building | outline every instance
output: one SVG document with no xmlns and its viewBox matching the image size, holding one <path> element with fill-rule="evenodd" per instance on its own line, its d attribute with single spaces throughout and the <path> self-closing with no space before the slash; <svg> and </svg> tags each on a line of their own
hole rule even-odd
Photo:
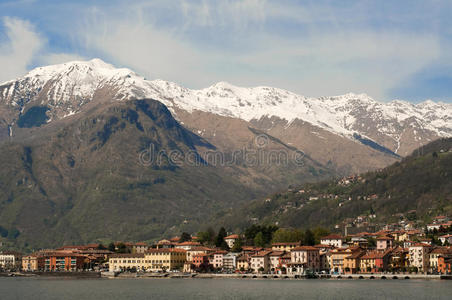
<svg viewBox="0 0 452 300">
<path fill-rule="evenodd" d="M 195 269 L 202 269 L 207 270 L 209 267 L 210 266 L 209 259 L 208 255 L 204 253 L 199 253 L 192 256 L 192 264 Z"/>
<path fill-rule="evenodd" d="M 363 250 L 357 250 L 350 255 L 345 257 L 344 260 L 344 269 L 345 273 L 350 274 L 354 274 L 359 272 L 360 270 L 360 263 L 361 257 L 365 255 L 367 253 Z"/>
<path fill-rule="evenodd" d="M 389 250 L 381 251 L 370 251 L 360 258 L 360 271 L 363 272 L 381 272 L 388 269 L 388 268 L 390 261 L 390 257 L 391 249 L 387 249 Z"/>
<path fill-rule="evenodd" d="M 184 242 L 176 244 L 175 245 L 174 247 L 178 249 L 189 250 L 192 248 L 201 246 L 202 245 L 198 242 L 191 241 L 188 241 Z"/>
<path fill-rule="evenodd" d="M 269 269 L 269 256 L 271 252 L 272 251 L 267 251 L 265 250 L 251 256 L 250 265 L 251 270 L 255 273 L 268 273 Z"/>
<path fill-rule="evenodd" d="M 211 258 L 210 263 L 214 268 L 219 269 L 223 268 L 223 258 L 227 253 L 227 251 L 223 250 L 219 250 L 215 252 L 210 256 Z"/>
<path fill-rule="evenodd" d="M 170 248 L 162 248 L 158 249 L 151 249 L 144 253 L 136 253 L 114 254 L 109 257 L 109 267 L 110 271 L 140 270 L 150 272 L 176 270 L 181 270 L 186 262 L 186 251 L 182 249 Z"/>
<path fill-rule="evenodd" d="M 0 267 L 8 269 L 20 267 L 22 265 L 21 261 L 22 257 L 22 254 L 17 252 L 11 251 L 4 251 L 0 253 Z"/>
<path fill-rule="evenodd" d="M 439 257 L 447 257 L 452 256 L 452 248 L 446 247 L 435 247 L 429 252 L 428 257 L 429 255 L 428 264 L 428 271 L 431 272 L 439 272 Z"/>
<path fill-rule="evenodd" d="M 290 253 L 291 253 L 291 270 L 288 270 L 292 273 L 302 274 L 308 269 L 312 271 L 316 271 L 316 272 L 320 271 L 320 256 L 319 251 L 316 247 L 310 246 L 298 246 L 300 247 L 293 248 Z"/>
<path fill-rule="evenodd" d="M 71 271 L 84 270 L 85 256 L 79 253 L 70 251 L 56 251 L 54 252 L 50 252 L 44 253 L 44 270 L 49 271 Z"/>
<path fill-rule="evenodd" d="M 237 270 L 244 272 L 248 271 L 250 268 L 250 256 L 247 254 L 243 254 L 237 257 Z"/>
<path fill-rule="evenodd" d="M 149 248 L 149 247 L 146 243 L 142 242 L 132 243 L 132 253 L 145 253 Z"/>
<path fill-rule="evenodd" d="M 447 244 L 452 245 L 452 234 L 446 234 L 448 235 L 443 235 L 439 237 L 439 239 L 443 245 L 447 243 Z"/>
<path fill-rule="evenodd" d="M 326 245 L 330 245 L 339 248 L 341 248 L 343 244 L 343 237 L 339 235 L 335 234 L 332 234 L 321 238 L 320 241 L 321 244 Z"/>
<path fill-rule="evenodd" d="M 283 251 L 272 251 L 269 256 L 269 261 L 270 265 L 269 267 L 271 272 L 274 273 L 281 273 L 281 260 L 282 256 L 286 253 Z"/>
<path fill-rule="evenodd" d="M 390 261 L 390 265 L 393 270 L 395 270 L 400 271 L 405 269 L 409 266 L 409 262 L 408 257 L 409 256 L 408 251 L 406 248 L 400 247 L 398 246 L 393 249 L 391 253 Z"/>
<path fill-rule="evenodd" d="M 277 251 L 283 251 L 290 252 L 292 249 L 301 245 L 301 244 L 300 240 L 299 242 L 289 242 L 273 243 L 272 246 L 272 250 Z"/>
<path fill-rule="evenodd" d="M 429 255 L 428 255 L 431 247 L 430 245 L 421 243 L 414 243 L 416 244 L 412 244 L 409 248 L 409 263 L 411 267 L 416 267 L 419 271 L 424 272 L 426 272 L 428 268 L 428 263 Z"/>
<path fill-rule="evenodd" d="M 345 258 L 353 254 L 353 252 L 358 250 L 360 248 L 339 248 L 331 250 L 328 254 L 330 254 L 327 256 L 328 262 L 329 267 L 330 265 L 330 272 L 333 273 L 338 274 L 342 274 L 346 271 L 345 270 L 344 264 Z"/>
<path fill-rule="evenodd" d="M 236 270 L 237 266 L 237 258 L 239 255 L 239 253 L 229 253 L 223 256 L 223 269 L 226 270 Z"/>
<path fill-rule="evenodd" d="M 236 241 L 240 238 L 239 235 L 235 234 L 231 234 L 233 235 L 226 236 L 224 239 L 224 240 L 227 244 L 230 249 L 232 249 L 233 248 Z"/>
<path fill-rule="evenodd" d="M 440 256 L 438 259 L 438 272 L 442 274 L 452 274 L 452 257 L 450 256 Z"/>
<path fill-rule="evenodd" d="M 214 251 L 213 250 L 207 247 L 201 246 L 197 246 L 195 247 L 190 248 L 192 249 L 186 250 L 186 258 L 187 262 L 191 262 L 193 260 L 192 257 L 197 254 L 208 254 Z"/>
<path fill-rule="evenodd" d="M 45 259 L 42 255 L 38 253 L 33 254 L 22 257 L 22 270 L 27 272 L 34 271 L 40 271 L 44 270 L 45 263 Z"/>
<path fill-rule="evenodd" d="M 394 238 L 391 236 L 381 236 L 376 239 L 377 241 L 377 250 L 384 251 L 388 249 L 393 247 L 394 243 Z"/>
</svg>

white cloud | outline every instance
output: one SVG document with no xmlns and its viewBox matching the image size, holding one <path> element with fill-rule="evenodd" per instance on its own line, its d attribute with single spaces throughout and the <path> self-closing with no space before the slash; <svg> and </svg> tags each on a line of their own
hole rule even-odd
<svg viewBox="0 0 452 300">
<path fill-rule="evenodd" d="M 65 63 L 71 61 L 83 61 L 88 59 L 84 57 L 76 54 L 62 53 L 50 53 L 52 54 L 47 54 L 43 55 L 40 59 L 40 63 L 44 65 L 49 65 Z"/>
<path fill-rule="evenodd" d="M 2 42 L 0 46 L 0 64 L 1 68 L 0 75 L 0 82 L 7 81 L 24 74 L 27 70 L 37 52 L 43 47 L 45 40 L 36 31 L 33 25 L 26 21 L 16 18 L 4 17 L 3 21 L 6 31 L 7 40 Z"/>
</svg>

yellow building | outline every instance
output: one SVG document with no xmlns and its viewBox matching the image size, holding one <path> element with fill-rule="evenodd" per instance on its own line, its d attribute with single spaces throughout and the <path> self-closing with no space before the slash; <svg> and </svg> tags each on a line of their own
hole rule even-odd
<svg viewBox="0 0 452 300">
<path fill-rule="evenodd" d="M 186 262 L 186 251 L 182 249 L 165 248 L 163 249 L 152 249 L 145 253 L 138 253 L 116 254 L 110 256 L 109 261 L 109 271 L 123 271 L 132 269 L 150 272 L 172 270 L 182 270 L 185 262 Z"/>
<path fill-rule="evenodd" d="M 330 268 L 330 272 L 333 273 L 344 273 L 345 269 L 344 263 L 346 258 L 347 257 L 351 255 L 356 251 L 362 249 L 358 248 L 336 248 L 338 249 L 334 249 L 329 252 L 329 260 L 328 260 Z"/>
<path fill-rule="evenodd" d="M 290 252 L 291 249 L 298 247 L 301 245 L 301 242 L 286 242 L 284 243 L 273 243 L 272 246 L 272 250 L 275 251 L 283 251 Z"/>
<path fill-rule="evenodd" d="M 22 257 L 22 270 L 25 271 L 37 271 L 42 270 L 44 269 L 45 259 L 43 256 L 39 255 L 32 255 L 34 254 Z"/>
<path fill-rule="evenodd" d="M 237 270 L 244 271 L 248 271 L 250 267 L 250 258 L 248 255 L 244 254 L 243 254 L 237 258 Z"/>
<path fill-rule="evenodd" d="M 358 272 L 360 268 L 360 261 L 361 257 L 365 255 L 365 251 L 355 251 L 355 252 L 351 254 L 351 255 L 344 258 L 344 269 L 345 273 L 351 273 L 353 274 Z"/>
</svg>

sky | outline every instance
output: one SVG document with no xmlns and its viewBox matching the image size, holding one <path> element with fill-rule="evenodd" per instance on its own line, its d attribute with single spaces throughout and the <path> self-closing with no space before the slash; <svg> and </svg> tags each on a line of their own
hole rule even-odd
<svg viewBox="0 0 452 300">
<path fill-rule="evenodd" d="M 367 94 L 377 100 L 384 101 L 399 99 L 415 102 L 431 99 L 435 101 L 452 102 L 452 1 L 448 0 L 387 0 L 331 1 L 323 0 L 243 0 L 239 1 L 227 0 L 153 0 L 146 1 L 92 0 L 65 1 L 51 0 L 0 0 L 0 83 L 23 75 L 34 67 L 71 61 L 98 58 L 119 67 L 127 67 L 149 79 L 164 79 L 194 89 L 207 87 L 219 81 L 226 81 L 239 86 L 274 86 L 312 97 L 338 95 L 350 92 Z"/>
</svg>

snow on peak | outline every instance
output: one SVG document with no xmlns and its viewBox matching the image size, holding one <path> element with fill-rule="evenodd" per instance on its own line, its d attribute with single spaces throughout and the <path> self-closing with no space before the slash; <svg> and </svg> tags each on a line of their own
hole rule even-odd
<svg viewBox="0 0 452 300">
<path fill-rule="evenodd" d="M 452 135 L 452 105 L 428 101 L 415 105 L 406 101 L 397 100 L 387 103 L 381 103 L 364 94 L 349 93 L 342 95 L 329 97 L 309 98 L 281 89 L 263 86 L 248 88 L 235 86 L 227 82 L 219 82 L 203 89 L 195 90 L 182 87 L 175 83 L 162 80 L 149 81 L 126 68 L 117 68 L 97 58 L 87 61 L 76 61 L 50 66 L 36 68 L 23 77 L 0 86 L 0 100 L 18 106 L 26 94 L 29 98 L 38 93 L 45 92 L 51 108 L 60 108 L 57 117 L 63 117 L 78 111 L 84 103 L 91 101 L 96 91 L 105 87 L 116 93 L 115 99 L 122 100 L 134 98 L 152 98 L 161 101 L 173 111 L 175 107 L 188 111 L 198 110 L 246 120 L 259 119 L 266 116 L 275 116 L 285 120 L 289 123 L 296 118 L 341 135 L 352 136 L 356 131 L 365 136 L 370 129 L 369 121 L 380 131 L 397 139 L 399 134 L 397 124 L 414 117 L 425 128 L 443 135 Z"/>
</svg>

